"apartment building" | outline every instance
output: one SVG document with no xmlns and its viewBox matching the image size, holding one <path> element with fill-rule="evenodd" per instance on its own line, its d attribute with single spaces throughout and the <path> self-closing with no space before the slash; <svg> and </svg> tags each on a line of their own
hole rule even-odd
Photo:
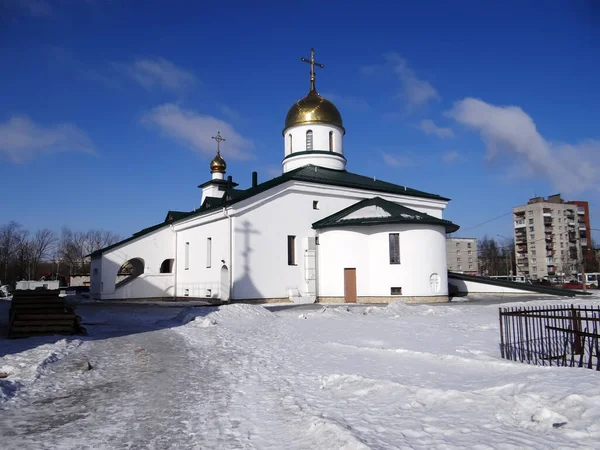
<svg viewBox="0 0 600 450">
<path fill-rule="evenodd" d="M 588 203 L 584 201 L 564 201 L 558 193 L 547 198 L 537 197 L 530 199 L 526 205 L 513 208 L 515 248 L 517 275 L 524 275 L 532 279 L 555 278 L 570 277 L 581 270 L 580 265 L 583 257 L 594 252 L 587 252 L 591 244 L 591 236 Z"/>
<path fill-rule="evenodd" d="M 478 271 L 477 244 L 477 240 L 474 238 L 447 238 L 446 243 L 448 271 L 462 273 L 470 275 L 477 275 Z"/>
</svg>

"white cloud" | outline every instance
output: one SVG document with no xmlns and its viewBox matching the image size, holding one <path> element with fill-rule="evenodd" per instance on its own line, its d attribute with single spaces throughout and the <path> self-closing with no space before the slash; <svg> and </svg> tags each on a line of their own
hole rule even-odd
<svg viewBox="0 0 600 450">
<path fill-rule="evenodd" d="M 193 111 L 181 109 L 177 104 L 165 104 L 155 108 L 148 112 L 142 117 L 141 122 L 146 125 L 158 128 L 162 133 L 183 143 L 198 152 L 209 155 L 214 155 L 216 150 L 215 140 L 211 138 L 219 131 L 226 141 L 221 144 L 222 154 L 225 159 L 248 159 L 252 157 L 250 150 L 254 147 L 253 143 L 234 130 L 233 126 L 224 121 L 208 115 L 201 115 Z"/>
<path fill-rule="evenodd" d="M 384 56 L 388 64 L 392 66 L 393 71 L 401 82 L 403 96 L 407 102 L 407 108 L 409 112 L 417 108 L 426 104 L 430 101 L 440 99 L 439 95 L 435 88 L 427 81 L 420 79 L 412 69 L 408 65 L 407 60 L 394 52 L 384 54 Z"/>
<path fill-rule="evenodd" d="M 453 137 L 454 134 L 451 128 L 447 128 L 439 127 L 435 124 L 433 120 L 425 119 L 420 122 L 419 128 L 427 134 L 434 134 L 438 137 L 443 139 L 444 138 Z"/>
<path fill-rule="evenodd" d="M 402 154 L 393 154 L 385 152 L 381 152 L 384 161 L 386 165 L 396 168 L 414 167 L 416 165 L 414 159 L 408 155 Z"/>
<path fill-rule="evenodd" d="M 66 151 L 75 151 L 95 154 L 93 143 L 85 132 L 72 124 L 66 123 L 48 127 L 37 126 L 29 117 L 13 115 L 8 121 L 0 124 L 0 157 L 4 157 L 13 162 L 20 163 L 30 160 L 41 154 L 47 154 Z"/>
<path fill-rule="evenodd" d="M 135 59 L 132 63 L 124 65 L 126 72 L 136 81 L 145 88 L 149 90 L 158 87 L 168 91 L 172 91 L 176 92 L 191 88 L 198 83 L 197 77 L 192 73 L 175 65 L 175 64 L 163 58 L 157 58 L 155 59 Z"/>
<path fill-rule="evenodd" d="M 597 157 L 600 152 L 600 140 L 589 140 L 576 144 L 554 143 L 548 142 L 537 130 L 533 119 L 519 107 L 513 106 L 499 107 L 474 98 L 465 98 L 455 104 L 446 114 L 458 122 L 480 132 L 487 149 L 487 158 L 491 160 L 502 155 L 516 156 L 515 166 L 519 167 L 519 173 L 541 176 L 545 178 L 558 190 L 569 193 L 580 192 L 584 190 L 598 187 L 598 177 L 600 173 L 600 164 Z"/>
<path fill-rule="evenodd" d="M 466 158 L 456 151 L 447 151 L 443 154 L 442 158 L 445 163 L 450 165 L 457 162 L 462 161 Z"/>
</svg>

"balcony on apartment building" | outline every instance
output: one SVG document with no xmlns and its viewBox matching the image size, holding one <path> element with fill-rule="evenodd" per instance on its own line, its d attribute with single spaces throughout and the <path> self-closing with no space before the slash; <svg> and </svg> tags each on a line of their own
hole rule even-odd
<svg viewBox="0 0 600 450">
<path fill-rule="evenodd" d="M 517 253 L 527 253 L 528 251 L 527 245 L 518 245 L 517 248 Z"/>
<path fill-rule="evenodd" d="M 544 228 L 544 232 L 546 233 L 550 233 L 550 235 L 553 231 L 553 227 L 549 226 L 547 226 Z"/>
<path fill-rule="evenodd" d="M 575 227 L 575 222 L 573 220 L 569 220 L 567 223 L 568 227 Z"/>
<path fill-rule="evenodd" d="M 546 234 L 545 236 L 545 240 L 548 242 L 552 242 L 553 240 L 553 235 L 551 234 Z"/>
<path fill-rule="evenodd" d="M 547 257 L 553 257 L 555 254 L 555 250 L 548 250 L 546 254 Z"/>
<path fill-rule="evenodd" d="M 580 215 L 585 215 L 585 209 L 582 207 L 578 207 L 577 210 L 577 214 Z"/>
<path fill-rule="evenodd" d="M 588 244 L 587 239 L 588 238 L 583 238 L 579 241 L 581 242 L 581 246 L 587 247 Z"/>
<path fill-rule="evenodd" d="M 585 222 L 580 221 L 579 223 L 578 221 L 578 229 L 581 231 L 586 231 L 586 226 Z"/>
<path fill-rule="evenodd" d="M 574 233 L 569 232 L 568 235 L 568 239 L 570 243 L 576 242 L 577 238 L 576 234 Z"/>
<path fill-rule="evenodd" d="M 544 208 L 543 210 L 543 214 L 544 218 L 549 217 L 551 218 L 552 216 L 552 210 L 549 208 Z"/>
<path fill-rule="evenodd" d="M 521 228 L 526 227 L 526 222 L 524 218 L 519 218 L 521 219 L 516 219 L 514 222 L 514 227 L 517 228 Z"/>
</svg>

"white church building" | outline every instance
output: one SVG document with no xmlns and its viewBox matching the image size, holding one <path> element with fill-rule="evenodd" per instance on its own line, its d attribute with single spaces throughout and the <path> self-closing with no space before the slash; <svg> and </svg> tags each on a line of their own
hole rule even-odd
<svg viewBox="0 0 600 450">
<path fill-rule="evenodd" d="M 220 153 L 222 137 L 217 133 L 217 154 L 210 164 L 211 179 L 200 185 L 202 197 L 199 207 L 191 212 L 169 211 L 164 221 L 91 255 L 91 297 L 98 299 L 146 299 L 263 302 L 341 302 L 382 303 L 399 300 L 410 302 L 442 302 L 448 300 L 446 233 L 457 231 L 458 226 L 442 218 L 448 198 L 346 171 L 343 140 L 345 133 L 341 115 L 335 105 L 318 94 L 314 86 L 314 52 L 311 59 L 311 84 L 310 92 L 290 108 L 283 131 L 283 175 L 259 184 L 256 173 L 252 173 L 252 186 L 241 190 L 231 177 L 225 178 L 226 164 Z M 128 268 L 129 277 L 118 276 Z"/>
</svg>

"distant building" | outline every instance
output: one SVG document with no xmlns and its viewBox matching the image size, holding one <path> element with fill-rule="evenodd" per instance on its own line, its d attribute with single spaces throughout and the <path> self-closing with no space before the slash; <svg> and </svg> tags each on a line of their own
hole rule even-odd
<svg viewBox="0 0 600 450">
<path fill-rule="evenodd" d="M 584 201 L 564 201 L 558 193 L 547 198 L 537 197 L 530 199 L 526 205 L 513 208 L 515 250 L 517 269 L 517 273 L 525 275 L 532 279 L 554 278 L 570 277 L 581 270 L 580 264 L 585 258 L 588 263 L 594 261 L 594 255 L 591 250 L 591 235 L 588 202 Z"/>
<path fill-rule="evenodd" d="M 477 240 L 474 238 L 447 238 L 446 243 L 446 247 L 447 263 L 449 271 L 473 275 L 478 275 Z"/>
</svg>

